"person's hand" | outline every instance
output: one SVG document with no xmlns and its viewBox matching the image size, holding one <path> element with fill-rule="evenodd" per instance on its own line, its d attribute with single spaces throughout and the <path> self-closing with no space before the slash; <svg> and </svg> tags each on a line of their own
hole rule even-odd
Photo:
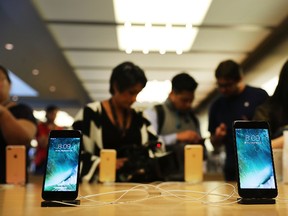
<svg viewBox="0 0 288 216">
<path fill-rule="evenodd" d="M 222 123 L 216 128 L 215 133 L 215 135 L 214 133 L 216 139 L 223 139 L 223 136 L 224 138 L 227 134 L 227 126 L 223 123 Z"/>
<path fill-rule="evenodd" d="M 128 161 L 128 158 L 118 158 L 116 162 L 116 170 L 117 170 L 123 167 L 126 161 Z"/>
<path fill-rule="evenodd" d="M 8 103 L 4 106 L 5 105 L 0 104 L 0 116 L 4 111 L 7 112 L 9 108 L 14 106 L 17 104 L 14 102 L 10 102 Z"/>
<path fill-rule="evenodd" d="M 2 115 L 4 108 L 5 110 L 4 105 L 3 107 L 0 103 L 0 116 Z"/>
<path fill-rule="evenodd" d="M 283 135 L 279 137 L 272 140 L 271 139 L 271 144 L 273 149 L 282 149 L 284 146 L 284 137 Z"/>
<path fill-rule="evenodd" d="M 201 138 L 197 132 L 192 130 L 187 130 L 177 133 L 177 140 L 181 142 L 190 143 L 195 143 L 193 144 L 200 142 Z"/>
</svg>

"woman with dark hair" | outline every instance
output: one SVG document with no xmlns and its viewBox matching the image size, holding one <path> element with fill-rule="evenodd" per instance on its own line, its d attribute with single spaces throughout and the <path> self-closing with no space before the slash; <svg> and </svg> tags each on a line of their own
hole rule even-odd
<svg viewBox="0 0 288 216">
<path fill-rule="evenodd" d="M 279 76 L 279 80 L 273 95 L 262 105 L 258 107 L 255 113 L 254 120 L 264 120 L 269 122 L 270 126 L 272 142 L 272 148 L 282 148 L 284 142 L 283 133 L 283 129 L 288 126 L 288 69 L 288 59 L 283 66 L 280 72 Z"/>
<path fill-rule="evenodd" d="M 100 102 L 98 101 L 87 104 L 84 108 L 79 111 L 75 118 L 73 128 L 82 131 L 84 138 L 83 140 L 84 144 L 84 152 L 89 153 L 99 158 L 101 148 L 102 149 L 115 149 L 117 152 L 117 161 L 116 165 L 118 181 L 120 181 L 121 170 L 125 163 L 129 162 L 130 158 L 127 150 L 129 147 L 140 146 L 144 145 L 149 142 L 159 140 L 156 134 L 153 130 L 149 122 L 142 114 L 142 112 L 138 112 L 131 107 L 136 100 L 138 93 L 145 87 L 147 80 L 143 70 L 139 67 L 131 62 L 124 62 L 113 69 L 110 81 L 110 86 L 109 90 L 111 94 L 111 98 Z M 84 175 L 82 169 L 82 176 Z M 126 179 L 121 179 L 125 181 Z"/>
</svg>

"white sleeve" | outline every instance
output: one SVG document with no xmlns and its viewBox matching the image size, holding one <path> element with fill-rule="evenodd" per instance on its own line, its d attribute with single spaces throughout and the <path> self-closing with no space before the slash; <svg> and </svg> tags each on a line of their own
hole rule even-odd
<svg viewBox="0 0 288 216">
<path fill-rule="evenodd" d="M 145 117 L 149 120 L 154 130 L 158 133 L 158 128 L 157 113 L 154 107 L 145 110 L 144 113 Z M 177 141 L 177 133 L 171 133 L 173 134 L 162 135 L 158 134 L 162 141 L 164 141 L 165 145 L 171 145 L 176 143 Z"/>
<path fill-rule="evenodd" d="M 144 111 L 143 113 L 145 117 L 149 120 L 152 126 L 157 133 L 158 130 L 157 115 L 155 108 L 154 110 L 153 106 L 152 108 L 149 108 L 145 110 Z"/>
</svg>

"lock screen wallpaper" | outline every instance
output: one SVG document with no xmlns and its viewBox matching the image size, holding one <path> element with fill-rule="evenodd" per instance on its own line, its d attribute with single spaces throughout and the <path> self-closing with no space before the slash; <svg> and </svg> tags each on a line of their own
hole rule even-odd
<svg viewBox="0 0 288 216">
<path fill-rule="evenodd" d="M 243 128 L 241 129 L 235 129 L 235 136 L 236 140 L 238 161 L 239 169 L 240 187 L 249 189 L 256 188 L 276 188 L 275 183 L 274 177 L 273 162 L 271 155 L 271 150 L 268 129 L 249 129 Z"/>
<path fill-rule="evenodd" d="M 48 153 L 48 159 L 47 163 L 45 180 L 44 187 L 44 191 L 76 191 L 77 187 L 78 167 L 78 160 L 80 152 L 80 138 L 50 138 Z"/>
</svg>

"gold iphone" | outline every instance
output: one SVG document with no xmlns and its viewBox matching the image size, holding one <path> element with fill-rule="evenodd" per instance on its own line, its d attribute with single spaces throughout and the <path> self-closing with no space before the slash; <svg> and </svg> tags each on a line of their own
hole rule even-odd
<svg viewBox="0 0 288 216">
<path fill-rule="evenodd" d="M 22 145 L 10 145 L 6 146 L 6 183 L 11 184 L 25 184 L 26 182 L 26 147 Z"/>
<path fill-rule="evenodd" d="M 99 175 L 99 181 L 103 183 L 111 182 L 115 182 L 116 178 L 116 157 L 117 155 L 116 150 L 112 149 L 102 149 L 100 152 L 100 156 Z"/>
<path fill-rule="evenodd" d="M 186 145 L 185 147 L 184 160 L 184 179 L 186 182 L 197 183 L 203 181 L 203 146 L 201 145 L 196 144 L 194 145 Z"/>
</svg>

